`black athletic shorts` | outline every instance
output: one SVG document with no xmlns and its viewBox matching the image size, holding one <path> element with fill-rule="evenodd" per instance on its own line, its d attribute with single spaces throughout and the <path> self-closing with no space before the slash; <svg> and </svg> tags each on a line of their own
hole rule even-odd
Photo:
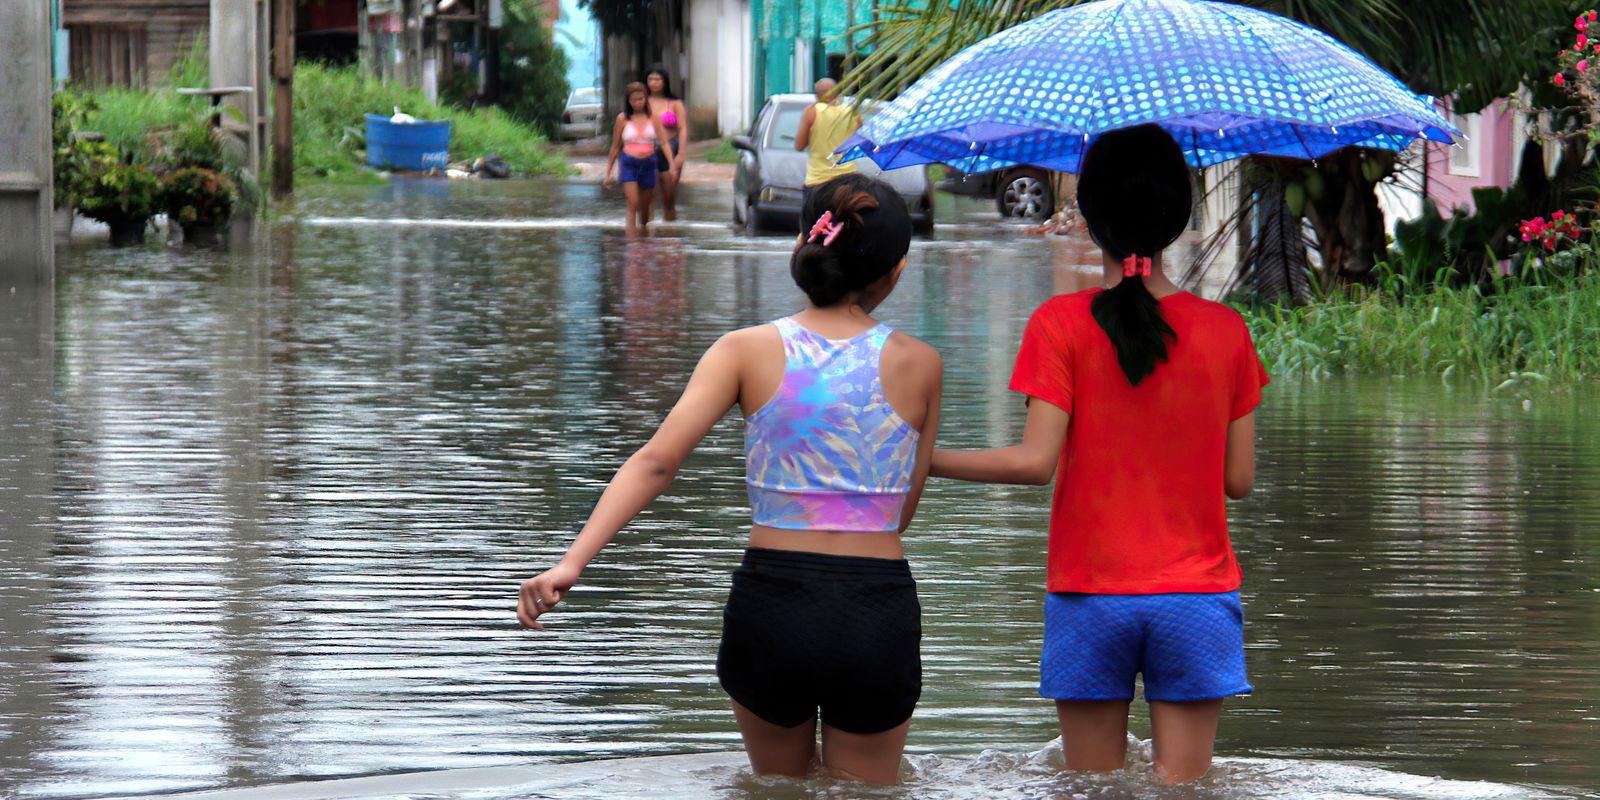
<svg viewBox="0 0 1600 800">
<path fill-rule="evenodd" d="M 729 696 L 767 722 L 784 727 L 798 726 L 820 714 L 823 723 L 847 733 L 872 734 L 892 729 L 909 719 L 921 693 L 920 612 L 914 579 L 905 560 L 839 556 L 750 547 L 733 577 L 717 664 L 718 679 Z"/>
</svg>

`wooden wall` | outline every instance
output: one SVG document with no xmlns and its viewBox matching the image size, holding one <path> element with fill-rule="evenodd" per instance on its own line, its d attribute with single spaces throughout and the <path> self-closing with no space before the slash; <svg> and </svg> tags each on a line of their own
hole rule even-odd
<svg viewBox="0 0 1600 800">
<path fill-rule="evenodd" d="M 196 39 L 207 36 L 210 0 L 62 0 L 62 23 L 70 32 L 72 75 L 74 80 L 149 85 L 163 81 L 176 60 L 191 49 Z"/>
</svg>

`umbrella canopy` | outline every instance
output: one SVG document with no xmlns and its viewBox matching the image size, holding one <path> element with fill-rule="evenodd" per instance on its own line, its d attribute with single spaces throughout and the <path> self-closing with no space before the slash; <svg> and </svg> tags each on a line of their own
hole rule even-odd
<svg viewBox="0 0 1600 800">
<path fill-rule="evenodd" d="M 885 169 L 937 162 L 947 163 L 972 173 L 1021 164 L 1076 172 L 1081 155 L 1096 133 L 1154 122 L 1174 136 L 1194 166 L 1203 167 L 1247 155 L 1260 154 L 1312 159 L 1348 146 L 1402 150 L 1418 137 L 1448 143 L 1457 132 L 1426 97 L 1415 94 L 1373 62 L 1320 30 L 1261 10 L 1213 0 L 1103 0 L 1053 11 L 984 39 L 935 68 L 878 113 L 838 150 L 846 161 L 866 156 Z"/>
</svg>

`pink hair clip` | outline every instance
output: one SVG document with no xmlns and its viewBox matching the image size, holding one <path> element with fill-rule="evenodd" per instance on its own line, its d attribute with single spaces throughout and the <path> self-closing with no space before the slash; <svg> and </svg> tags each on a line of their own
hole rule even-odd
<svg viewBox="0 0 1600 800">
<path fill-rule="evenodd" d="M 807 242 L 815 242 L 819 236 L 823 237 L 822 246 L 830 246 L 843 228 L 843 222 L 836 223 L 832 222 L 833 217 L 831 211 L 824 212 L 810 230 Z"/>
<path fill-rule="evenodd" d="M 1136 255 L 1131 255 L 1123 261 L 1123 278 L 1140 277 L 1149 277 L 1152 273 L 1152 259 L 1148 257 L 1140 257 Z"/>
</svg>

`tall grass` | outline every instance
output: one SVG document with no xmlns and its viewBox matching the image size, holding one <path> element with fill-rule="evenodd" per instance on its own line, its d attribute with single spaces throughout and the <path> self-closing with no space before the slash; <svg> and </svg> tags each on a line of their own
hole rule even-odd
<svg viewBox="0 0 1600 800">
<path fill-rule="evenodd" d="M 1600 376 L 1600 272 L 1591 270 L 1576 277 L 1553 278 L 1541 283 L 1504 279 L 1489 286 L 1414 288 L 1403 293 L 1384 288 L 1358 288 L 1346 297 L 1330 297 L 1305 307 L 1258 306 L 1241 308 L 1264 361 L 1274 375 L 1318 378 L 1345 372 L 1387 375 L 1432 375 L 1446 381 L 1476 381 L 1496 389 L 1553 382 L 1574 383 Z"/>
<path fill-rule="evenodd" d="M 297 174 L 334 179 L 351 178 L 363 171 L 365 113 L 390 115 L 396 107 L 419 119 L 448 119 L 452 122 L 451 158 L 464 160 L 498 153 L 518 172 L 540 174 L 563 174 L 567 169 L 564 159 L 550 149 L 544 136 L 496 108 L 461 109 L 429 102 L 419 89 L 384 84 L 352 67 L 335 67 L 316 64 L 299 64 L 295 73 L 295 157 Z"/>
</svg>

